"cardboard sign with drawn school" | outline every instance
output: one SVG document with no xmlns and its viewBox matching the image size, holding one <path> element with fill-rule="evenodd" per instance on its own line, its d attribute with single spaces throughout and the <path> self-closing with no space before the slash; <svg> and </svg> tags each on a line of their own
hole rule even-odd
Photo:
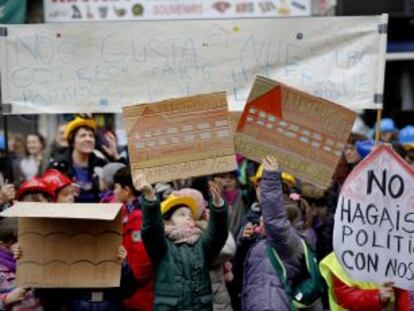
<svg viewBox="0 0 414 311">
<path fill-rule="evenodd" d="M 143 104 L 123 108 L 124 125 L 127 132 L 131 171 L 133 175 L 144 174 L 150 183 L 172 181 L 178 179 L 207 175 L 235 170 L 237 166 L 233 141 L 233 137 L 225 92 L 207 94 L 167 100 L 155 103 Z"/>
<path fill-rule="evenodd" d="M 352 279 L 362 282 L 373 282 L 377 284 L 382 284 L 386 282 L 394 282 L 396 287 L 414 291 L 414 169 L 407 164 L 398 154 L 389 147 L 382 145 L 361 162 L 351 173 L 343 185 L 339 198 L 335 216 L 334 235 L 334 249 L 336 257 L 344 270 Z"/>
<path fill-rule="evenodd" d="M 278 160 L 282 170 L 322 188 L 330 187 L 331 179 L 351 130 L 356 116 L 354 112 L 328 101 L 302 92 L 272 80 L 258 76 L 255 81 L 235 134 L 235 141 L 236 151 L 251 159 L 259 162 L 268 155 L 274 155 Z"/>
<path fill-rule="evenodd" d="M 122 243 L 121 225 L 121 204 L 69 204 L 47 203 L 17 202 L 11 207 L 0 213 L 0 217 L 18 217 L 18 242 L 22 250 L 23 255 L 17 262 L 16 284 L 23 287 L 46 288 L 98 288 L 119 287 L 121 274 L 121 262 L 118 256 L 118 250 Z"/>
</svg>

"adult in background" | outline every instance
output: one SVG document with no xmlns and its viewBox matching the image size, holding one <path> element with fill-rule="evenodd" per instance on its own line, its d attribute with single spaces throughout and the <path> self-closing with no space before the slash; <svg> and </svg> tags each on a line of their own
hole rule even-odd
<svg viewBox="0 0 414 311">
<path fill-rule="evenodd" d="M 15 183 L 19 185 L 26 180 L 28 180 L 34 177 L 42 174 L 42 164 L 44 157 L 45 144 L 45 140 L 43 136 L 38 133 L 31 133 L 26 136 L 25 141 L 25 156 L 16 158 L 13 164 L 13 175 L 15 179 Z"/>
<path fill-rule="evenodd" d="M 65 135 L 66 125 L 68 124 L 64 123 L 61 123 L 63 124 L 59 124 L 57 130 L 55 138 L 50 147 L 49 154 L 51 158 L 53 158 L 64 152 L 68 149 L 68 142 Z"/>
<path fill-rule="evenodd" d="M 78 116 L 67 124 L 65 134 L 69 147 L 67 151 L 50 159 L 50 168 L 54 168 L 59 170 L 69 177 L 73 179 L 79 190 L 79 194 L 76 198 L 76 202 L 90 203 L 99 202 L 99 179 L 95 171 L 95 167 L 102 167 L 108 162 L 106 159 L 99 157 L 94 153 L 95 145 L 96 122 L 91 118 L 82 116 Z M 111 144 L 108 151 L 115 159 L 117 156 L 116 144 Z"/>
<path fill-rule="evenodd" d="M 126 166 L 125 164 L 116 162 L 112 162 L 107 164 L 103 167 L 99 167 L 95 168 L 95 173 L 99 176 L 100 198 L 100 203 L 112 203 L 117 201 L 114 194 L 114 177 L 117 172 L 118 171 Z"/>
<path fill-rule="evenodd" d="M 216 175 L 215 178 L 220 180 L 219 184 L 222 186 L 221 193 L 223 198 L 228 206 L 229 210 L 229 228 L 233 236 L 237 236 L 239 227 L 242 219 L 246 212 L 246 200 L 244 197 L 244 192 L 240 189 L 237 178 L 239 173 L 236 171 L 232 171 L 222 174 Z"/>
<path fill-rule="evenodd" d="M 395 125 L 394 120 L 390 118 L 383 118 L 380 123 L 380 131 L 381 129 L 380 136 L 380 141 L 381 141 L 385 143 L 390 143 L 398 141 L 398 129 Z M 376 125 L 375 124 L 374 132 L 375 134 L 376 129 Z"/>
<path fill-rule="evenodd" d="M 414 167 L 414 126 L 410 125 L 409 125 L 400 130 L 399 141 L 405 152 L 404 153 L 404 158 L 407 162 L 410 165 Z"/>
</svg>

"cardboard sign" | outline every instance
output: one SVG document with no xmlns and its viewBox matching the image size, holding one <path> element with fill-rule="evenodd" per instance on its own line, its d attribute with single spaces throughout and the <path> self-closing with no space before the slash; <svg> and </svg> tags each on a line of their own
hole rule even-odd
<svg viewBox="0 0 414 311">
<path fill-rule="evenodd" d="M 360 281 L 380 284 L 390 281 L 395 282 L 395 286 L 403 289 L 414 290 L 414 198 L 414 169 L 407 164 L 397 153 L 388 147 L 382 145 L 361 162 L 351 173 L 343 185 L 338 202 L 335 216 L 334 237 L 334 249 L 337 259 L 351 278 Z"/>
<path fill-rule="evenodd" d="M 114 1 L 102 0 L 85 1 L 61 0 L 44 0 L 46 22 L 67 22 L 90 21 L 104 21 L 147 20 L 173 19 L 218 18 L 253 17 L 298 16 L 310 16 L 312 13 L 311 0 L 283 0 L 251 1 L 241 2 L 238 0 L 219 1 L 215 0 L 149 0 L 137 2 L 126 0 L 118 0 Z"/>
<path fill-rule="evenodd" d="M 155 102 L 167 99 L 221 91 L 226 91 L 230 110 L 242 111 L 256 75 L 261 75 L 295 87 L 310 94 L 334 101 L 351 109 L 380 109 L 382 105 L 386 41 L 386 28 L 388 16 L 346 17 L 278 18 L 210 20 L 169 20 L 160 22 L 146 21 L 94 23 L 3 25 L 8 36 L 0 36 L 2 51 L 0 61 L 2 103 L 11 104 L 11 114 L 111 112 L 119 113 L 124 106 L 139 102 Z M 106 1 L 105 6 L 118 6 L 118 1 Z M 92 6 L 92 2 L 76 1 L 71 5 L 87 4 Z M 62 1 L 55 1 L 57 6 Z"/>
<path fill-rule="evenodd" d="M 239 122 L 242 115 L 242 112 L 238 111 L 231 111 L 230 114 L 230 120 L 233 133 L 235 133 L 237 131 L 237 127 Z"/>
<path fill-rule="evenodd" d="M 278 159 L 282 170 L 313 184 L 325 188 L 330 185 L 332 176 L 336 167 L 356 117 L 355 113 L 345 108 L 328 101 L 309 95 L 274 81 L 261 77 L 257 77 L 238 126 L 235 136 L 236 151 L 253 160 L 260 161 L 268 155 L 273 155 Z"/>
<path fill-rule="evenodd" d="M 18 228 L 18 242 L 22 249 L 24 255 L 17 262 L 16 286 L 40 288 L 95 288 L 116 287 L 120 285 L 121 264 L 118 255 L 118 249 L 122 244 L 120 204 L 73 204 L 39 203 L 18 202 L 10 208 L 0 213 L 0 217 L 19 217 Z"/>
<path fill-rule="evenodd" d="M 237 168 L 231 127 L 225 92 L 182 98 L 172 99 L 156 103 L 144 104 L 123 108 L 124 123 L 128 136 L 128 146 L 130 158 L 130 163 L 132 174 L 144 173 L 150 183 L 171 181 L 178 179 L 231 171 Z"/>
</svg>

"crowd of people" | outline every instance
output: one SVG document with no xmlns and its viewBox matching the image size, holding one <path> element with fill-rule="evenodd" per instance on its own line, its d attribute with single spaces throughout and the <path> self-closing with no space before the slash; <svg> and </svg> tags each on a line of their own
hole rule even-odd
<svg viewBox="0 0 414 311">
<path fill-rule="evenodd" d="M 0 219 L 0 310 L 180 310 L 241 310 L 245 311 L 290 310 L 414 310 L 414 293 L 395 288 L 391 283 L 378 284 L 355 282 L 343 271 L 333 252 L 332 242 L 334 215 L 340 190 L 349 173 L 374 147 L 374 141 L 363 134 L 351 133 L 329 188 L 321 189 L 281 171 L 277 159 L 269 155 L 259 164 L 237 154 L 238 170 L 219 174 L 150 185 L 143 175 L 131 176 L 126 152 L 118 148 L 115 135 L 106 131 L 100 147 L 96 145 L 97 125 L 91 117 L 78 116 L 67 124 L 59 126 L 58 138 L 49 148 L 40 134 L 27 134 L 24 155 L 10 154 L 8 159 L 2 161 L 3 183 L 0 192 L 1 209 L 10 208 L 14 201 L 31 202 L 82 203 L 122 203 L 122 228 L 123 240 L 118 256 L 122 266 L 120 288 L 44 289 L 15 287 L 16 262 L 25 256 L 25 251 L 17 242 L 17 219 L 9 218 Z M 414 125 L 397 130 L 393 120 L 386 118 L 381 121 L 381 142 L 390 144 L 410 165 L 414 165 Z M 6 173 L 9 165 L 14 177 L 12 184 Z M 4 140 L 0 139 L 0 149 L 5 150 Z"/>
</svg>

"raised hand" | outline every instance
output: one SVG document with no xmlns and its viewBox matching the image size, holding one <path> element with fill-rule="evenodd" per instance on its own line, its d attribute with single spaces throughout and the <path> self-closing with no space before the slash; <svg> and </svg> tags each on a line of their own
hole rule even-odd
<svg viewBox="0 0 414 311">
<path fill-rule="evenodd" d="M 5 203 L 13 201 L 15 197 L 15 189 L 13 184 L 6 184 L 2 186 L 0 190 L 0 203 Z"/>
<path fill-rule="evenodd" d="M 117 141 L 116 137 L 113 133 L 108 131 L 104 134 L 104 138 L 105 138 L 108 144 L 108 145 L 103 144 L 102 147 L 105 152 L 111 157 L 114 159 L 115 159 L 119 158 L 119 154 L 117 150 Z"/>
<path fill-rule="evenodd" d="M 25 299 L 26 294 L 28 290 L 28 289 L 20 287 L 17 287 L 9 293 L 7 295 L 5 301 L 4 301 L 6 305 L 9 305 L 17 303 Z"/>
<path fill-rule="evenodd" d="M 119 245 L 118 252 L 117 256 L 120 261 L 125 260 L 127 256 L 127 252 L 124 246 L 122 244 L 120 247 Z"/>
<path fill-rule="evenodd" d="M 221 191 L 220 186 L 217 182 L 211 181 L 209 183 L 209 188 L 212 199 L 214 206 L 218 207 L 223 205 L 224 202 L 221 196 Z"/>
<path fill-rule="evenodd" d="M 137 190 L 142 192 L 146 200 L 152 201 L 156 201 L 155 191 L 152 186 L 146 179 L 145 174 L 141 171 L 139 171 L 134 174 L 134 178 L 133 182 L 134 186 Z"/>
<path fill-rule="evenodd" d="M 262 160 L 263 167 L 265 171 L 267 171 L 274 172 L 279 170 L 279 164 L 276 158 L 272 156 L 267 156 L 266 158 Z"/>
<path fill-rule="evenodd" d="M 385 305 L 389 304 L 393 295 L 394 295 L 394 291 L 393 287 L 394 283 L 392 282 L 387 282 L 386 284 L 385 282 L 379 290 L 379 297 L 382 304 Z"/>
<path fill-rule="evenodd" d="M 19 244 L 17 243 L 16 243 L 11 246 L 11 250 L 13 254 L 14 259 L 17 260 L 18 260 L 22 257 L 23 253 L 21 248 Z"/>
<path fill-rule="evenodd" d="M 254 232 L 254 228 L 252 223 L 250 222 L 248 222 L 245 226 L 242 233 L 242 237 L 245 239 L 249 239 L 253 236 Z"/>
</svg>

